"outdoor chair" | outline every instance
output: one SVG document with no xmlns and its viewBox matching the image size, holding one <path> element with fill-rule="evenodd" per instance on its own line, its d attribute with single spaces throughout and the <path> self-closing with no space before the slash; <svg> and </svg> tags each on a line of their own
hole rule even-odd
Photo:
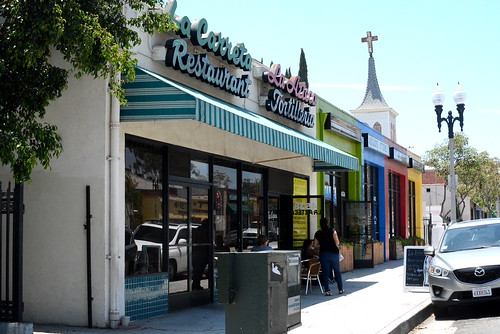
<svg viewBox="0 0 500 334">
<path fill-rule="evenodd" d="M 304 260 L 309 262 L 309 265 L 307 271 L 302 272 L 301 275 L 301 280 L 305 280 L 306 282 L 305 294 L 308 295 L 307 294 L 310 288 L 312 291 L 312 283 L 313 281 L 317 281 L 321 291 L 321 293 L 324 293 L 320 277 L 321 269 L 321 265 L 318 258 L 312 258 L 308 260 Z"/>
</svg>

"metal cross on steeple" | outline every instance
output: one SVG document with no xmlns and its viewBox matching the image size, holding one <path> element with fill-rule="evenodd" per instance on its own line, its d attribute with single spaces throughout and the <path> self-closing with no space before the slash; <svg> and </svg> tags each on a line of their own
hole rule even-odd
<svg viewBox="0 0 500 334">
<path fill-rule="evenodd" d="M 368 51 L 371 56 L 373 52 L 373 46 L 372 42 L 378 40 L 378 36 L 372 36 L 371 31 L 368 31 L 367 33 L 367 37 L 360 38 L 362 42 L 367 42 L 368 44 Z"/>
</svg>

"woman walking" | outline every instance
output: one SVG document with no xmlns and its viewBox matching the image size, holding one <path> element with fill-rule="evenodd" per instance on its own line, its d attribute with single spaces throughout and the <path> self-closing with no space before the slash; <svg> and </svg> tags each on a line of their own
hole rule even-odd
<svg viewBox="0 0 500 334">
<path fill-rule="evenodd" d="M 331 274 L 331 270 L 333 270 L 338 289 L 340 294 L 344 294 L 342 278 L 340 270 L 339 253 L 339 239 L 337 233 L 333 228 L 329 228 L 328 222 L 326 218 L 322 218 L 320 221 L 321 230 L 316 232 L 314 238 L 314 247 L 316 250 L 319 246 L 319 255 L 322 271 L 322 279 L 325 290 L 325 296 L 332 296 L 329 285 L 329 274 Z"/>
</svg>

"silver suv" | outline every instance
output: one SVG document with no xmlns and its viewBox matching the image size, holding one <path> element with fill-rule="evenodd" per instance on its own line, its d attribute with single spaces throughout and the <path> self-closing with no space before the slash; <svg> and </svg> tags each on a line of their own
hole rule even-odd
<svg viewBox="0 0 500 334">
<path fill-rule="evenodd" d="M 448 306 L 459 305 L 465 303 L 482 302 L 500 299 L 500 218 L 494 218 L 453 223 L 445 231 L 436 250 L 431 245 L 424 249 L 425 255 L 433 257 L 428 267 L 428 279 L 431 299 L 436 317 L 447 315 Z"/>
</svg>

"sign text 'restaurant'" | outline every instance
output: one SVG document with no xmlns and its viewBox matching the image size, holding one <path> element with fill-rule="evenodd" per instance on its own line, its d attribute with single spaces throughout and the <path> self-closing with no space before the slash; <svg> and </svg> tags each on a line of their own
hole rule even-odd
<svg viewBox="0 0 500 334">
<path fill-rule="evenodd" d="M 252 67 L 252 56 L 248 53 L 243 43 L 239 43 L 233 46 L 228 37 L 222 37 L 221 32 L 216 33 L 208 30 L 208 24 L 206 19 L 202 18 L 191 22 L 187 16 L 179 16 L 174 14 L 177 6 L 177 2 L 170 0 L 168 6 L 169 12 L 179 28 L 178 33 L 181 37 L 190 39 L 194 46 L 200 46 L 207 51 L 219 56 L 227 62 L 247 71 L 251 71 Z"/>
<path fill-rule="evenodd" d="M 249 96 L 249 87 L 252 81 L 246 74 L 239 78 L 231 74 L 227 68 L 219 67 L 214 67 L 206 54 L 188 54 L 187 42 L 182 39 L 176 39 L 174 40 L 168 40 L 166 44 L 167 52 L 165 60 L 166 65 L 196 78 L 230 93 L 240 97 L 245 98 Z"/>
</svg>

